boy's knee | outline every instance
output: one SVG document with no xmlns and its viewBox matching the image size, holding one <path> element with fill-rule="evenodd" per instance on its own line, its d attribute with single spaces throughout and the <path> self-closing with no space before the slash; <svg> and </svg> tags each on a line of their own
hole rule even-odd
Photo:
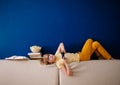
<svg viewBox="0 0 120 85">
<path fill-rule="evenodd" d="M 89 42 L 93 41 L 90 37 L 89 39 L 88 37 L 87 42 Z"/>
<path fill-rule="evenodd" d="M 99 46 L 99 42 L 98 41 L 94 41 L 92 45 L 92 46 L 96 48 L 97 47 Z"/>
</svg>

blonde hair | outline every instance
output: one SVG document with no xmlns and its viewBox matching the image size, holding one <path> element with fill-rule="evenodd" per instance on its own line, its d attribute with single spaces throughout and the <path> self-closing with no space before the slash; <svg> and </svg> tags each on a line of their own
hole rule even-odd
<svg viewBox="0 0 120 85">
<path fill-rule="evenodd" d="M 51 64 L 49 62 L 45 60 L 45 57 L 49 55 L 48 54 L 44 54 L 42 58 L 40 58 L 40 64 L 42 64 L 46 65 Z"/>
</svg>

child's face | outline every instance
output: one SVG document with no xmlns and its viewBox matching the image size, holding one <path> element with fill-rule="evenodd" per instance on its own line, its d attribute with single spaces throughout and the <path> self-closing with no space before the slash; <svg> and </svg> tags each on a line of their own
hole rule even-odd
<svg viewBox="0 0 120 85">
<path fill-rule="evenodd" d="M 55 56 L 52 54 L 45 54 L 44 56 L 44 60 L 50 63 L 54 63 L 55 61 Z"/>
</svg>

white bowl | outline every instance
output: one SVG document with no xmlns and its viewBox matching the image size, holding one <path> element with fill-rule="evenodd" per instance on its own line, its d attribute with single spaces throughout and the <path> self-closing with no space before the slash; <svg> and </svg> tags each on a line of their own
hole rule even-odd
<svg viewBox="0 0 120 85">
<path fill-rule="evenodd" d="M 37 53 L 41 51 L 40 50 L 43 48 L 39 46 L 31 46 L 30 49 L 33 53 Z"/>
</svg>

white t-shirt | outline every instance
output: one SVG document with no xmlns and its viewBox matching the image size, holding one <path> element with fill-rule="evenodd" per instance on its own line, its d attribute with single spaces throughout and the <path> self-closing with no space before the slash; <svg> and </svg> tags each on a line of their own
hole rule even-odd
<svg viewBox="0 0 120 85">
<path fill-rule="evenodd" d="M 80 60 L 80 57 L 78 53 L 65 53 L 64 55 L 67 60 L 68 63 L 77 62 L 81 61 Z M 61 53 L 56 53 L 55 55 L 56 57 L 56 61 L 55 62 L 57 66 L 59 69 L 64 65 L 65 65 L 64 60 L 62 58 L 62 54 Z"/>
</svg>

